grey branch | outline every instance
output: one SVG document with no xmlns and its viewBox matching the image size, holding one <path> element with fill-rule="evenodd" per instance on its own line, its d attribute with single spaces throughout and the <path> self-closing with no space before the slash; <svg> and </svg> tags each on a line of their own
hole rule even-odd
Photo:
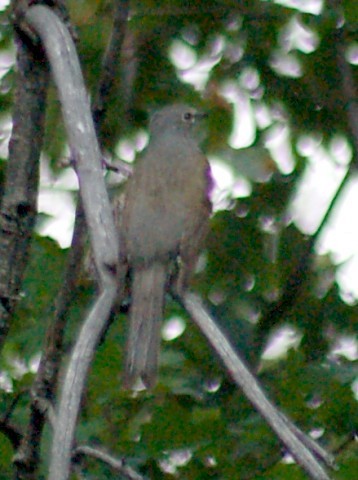
<svg viewBox="0 0 358 480">
<path fill-rule="evenodd" d="M 75 449 L 74 454 L 76 456 L 81 455 L 85 455 L 90 456 L 103 462 L 107 464 L 111 468 L 122 476 L 129 480 L 144 480 L 144 477 L 143 477 L 133 470 L 130 466 L 126 465 L 124 460 L 120 460 L 116 458 L 101 450 L 93 448 L 89 446 L 79 446 Z"/>
<path fill-rule="evenodd" d="M 79 179 L 81 197 L 87 223 L 99 281 L 100 293 L 89 313 L 78 337 L 65 378 L 61 394 L 56 424 L 53 439 L 49 478 L 53 480 L 65 480 L 69 476 L 74 433 L 82 394 L 85 382 L 98 340 L 106 324 L 117 293 L 116 276 L 118 272 L 118 240 L 102 172 L 100 152 L 96 137 L 89 103 L 75 47 L 67 28 L 49 8 L 41 6 L 34 6 L 27 11 L 25 18 L 28 25 L 40 38 L 50 64 L 54 80 L 57 86 L 72 156 Z"/>
<path fill-rule="evenodd" d="M 312 439 L 308 439 L 302 432 L 298 435 L 298 430 L 269 400 L 256 379 L 251 373 L 243 361 L 234 350 L 227 339 L 214 320 L 207 311 L 199 297 L 191 293 L 186 293 L 181 299 L 184 307 L 206 337 L 224 364 L 232 378 L 255 408 L 265 420 L 297 462 L 304 469 L 311 479 L 318 480 L 329 480 L 329 476 L 316 458 L 323 460 L 331 465 L 333 461 L 330 455 L 323 451 Z"/>
<path fill-rule="evenodd" d="M 67 369 L 61 394 L 58 410 L 57 419 L 53 436 L 49 480 L 67 480 L 70 471 L 72 451 L 76 425 L 80 404 L 85 383 L 89 369 L 98 340 L 102 334 L 104 329 L 117 293 L 115 284 L 112 288 L 107 288 L 100 294 L 86 319 L 80 332 L 71 356 L 71 360 Z"/>
<path fill-rule="evenodd" d="M 59 369 L 63 355 L 63 345 L 69 308 L 76 294 L 76 288 L 81 269 L 82 260 L 87 229 L 84 215 L 82 202 L 79 200 L 76 210 L 74 231 L 66 265 L 63 283 L 54 302 L 54 314 L 47 331 L 44 350 L 34 384 L 31 390 L 30 420 L 27 431 L 21 446 L 21 451 L 17 452 L 17 467 L 24 465 L 24 469 L 30 464 L 32 470 L 36 473 L 36 464 L 39 460 L 39 451 L 43 429 L 46 420 L 50 421 L 50 425 L 54 428 L 55 422 L 52 407 L 48 400 L 54 397 L 57 385 Z M 96 99 L 92 108 L 92 114 L 95 119 L 96 130 L 100 133 L 106 111 L 106 107 L 114 93 L 115 78 L 117 74 L 122 43 L 126 25 L 125 20 L 128 14 L 128 2 L 116 1 L 115 6 L 112 35 L 103 62 L 103 72 L 100 78 Z M 65 6 L 61 4 L 62 9 L 57 9 L 58 14 L 72 32 Z M 125 176 L 126 170 L 112 166 Z M 48 402 L 45 410 L 39 407 L 42 402 Z"/>
<path fill-rule="evenodd" d="M 50 63 L 53 77 L 57 86 L 72 157 L 74 159 L 80 185 L 80 192 L 82 198 L 97 270 L 104 285 L 108 280 L 111 285 L 118 259 L 118 239 L 113 223 L 113 219 L 102 171 L 100 150 L 98 144 L 93 123 L 88 96 L 84 84 L 81 70 L 75 47 L 66 27 L 50 9 L 42 6 L 34 6 L 27 11 L 26 20 L 40 37 Z"/>
</svg>

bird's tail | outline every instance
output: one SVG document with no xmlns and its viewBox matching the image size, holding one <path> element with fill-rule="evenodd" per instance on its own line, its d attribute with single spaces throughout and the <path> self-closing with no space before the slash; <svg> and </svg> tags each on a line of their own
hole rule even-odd
<svg viewBox="0 0 358 480">
<path fill-rule="evenodd" d="M 162 318 L 163 314 L 167 269 L 165 264 L 155 263 L 147 267 L 139 269 L 134 269 L 132 281 L 132 299 L 129 316 L 130 320 L 129 333 L 127 343 L 125 370 L 123 381 L 125 388 L 132 388 L 140 378 L 144 384 L 148 389 L 155 385 L 157 374 L 160 344 L 160 331 Z"/>
</svg>

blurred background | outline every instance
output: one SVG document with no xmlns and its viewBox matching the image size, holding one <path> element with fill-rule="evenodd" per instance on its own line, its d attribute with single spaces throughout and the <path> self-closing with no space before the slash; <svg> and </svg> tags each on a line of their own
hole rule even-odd
<svg viewBox="0 0 358 480">
<path fill-rule="evenodd" d="M 352 479 L 358 467 L 355 446 L 358 389 L 357 370 L 358 227 L 357 124 L 358 4 L 354 0 L 200 1 L 130 1 L 130 15 L 122 49 L 116 99 L 110 103 L 101 132 L 104 157 L 112 163 L 125 162 L 131 165 L 148 141 L 147 118 L 150 111 L 168 103 L 182 102 L 204 109 L 209 113 L 203 146 L 211 165 L 215 183 L 210 234 L 192 287 L 203 296 L 209 308 L 234 345 L 257 374 L 271 397 L 297 424 L 337 455 L 338 469 L 333 478 Z M 159 384 L 153 392 L 139 392 L 133 397 L 121 389 L 121 365 L 126 318 L 122 314 L 112 325 L 99 349 L 91 375 L 77 435 L 85 442 L 104 445 L 150 478 L 226 479 L 306 479 L 281 447 L 273 434 L 233 384 L 205 340 L 178 305 L 168 299 L 163 339 Z M 16 416 L 23 420 L 54 296 L 60 287 L 64 263 L 71 240 L 78 184 L 73 170 L 67 167 L 69 154 L 58 100 L 53 86 L 49 95 L 45 144 L 42 156 L 38 222 L 22 299 L 1 361 L 0 393 L 4 406 L 19 396 Z M 112 1 L 96 0 L 67 1 L 89 95 L 94 94 L 112 24 Z M 0 2 L 0 177 L 4 177 L 11 126 L 11 109 L 15 78 L 15 51 L 7 1 Z M 66 339 L 70 347 L 93 293 L 93 285 L 84 273 L 72 310 Z M 0 477 L 6 479 L 12 453 L 7 437 L 0 434 Z M 90 463 L 88 478 L 112 478 L 106 466 Z M 124 180 L 118 173 L 106 173 L 112 194 L 120 192 Z"/>
</svg>

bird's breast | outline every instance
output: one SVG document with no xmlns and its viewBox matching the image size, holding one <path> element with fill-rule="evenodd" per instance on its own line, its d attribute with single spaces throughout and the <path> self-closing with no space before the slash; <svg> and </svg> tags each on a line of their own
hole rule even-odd
<svg viewBox="0 0 358 480">
<path fill-rule="evenodd" d="M 196 148 L 168 149 L 167 145 L 161 145 L 155 149 L 151 149 L 137 166 L 128 186 L 124 217 L 124 233 L 126 238 L 127 250 L 131 263 L 142 262 L 147 263 L 159 258 L 167 259 L 178 253 L 180 242 L 188 229 L 193 230 L 193 223 L 202 221 L 202 215 L 208 214 L 202 209 L 206 208 L 207 176 L 207 164 L 205 156 Z"/>
</svg>

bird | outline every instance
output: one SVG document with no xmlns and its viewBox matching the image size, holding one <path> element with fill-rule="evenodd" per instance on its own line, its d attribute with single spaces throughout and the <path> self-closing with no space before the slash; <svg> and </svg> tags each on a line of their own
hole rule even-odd
<svg viewBox="0 0 358 480">
<path fill-rule="evenodd" d="M 156 385 L 157 377 L 162 323 L 166 292 L 172 283 L 173 271 L 177 271 L 175 283 L 176 291 L 180 294 L 186 290 L 209 229 L 209 220 L 212 208 L 210 197 L 212 183 L 209 162 L 200 148 L 198 127 L 206 114 L 190 106 L 182 104 L 166 105 L 151 116 L 149 126 L 149 143 L 136 163 L 132 174 L 124 187 L 124 202 L 120 225 L 120 229 L 124 247 L 124 254 L 130 280 L 131 304 L 129 308 L 129 331 L 127 337 L 123 383 L 125 389 L 134 389 L 138 382 L 149 390 Z"/>
</svg>

